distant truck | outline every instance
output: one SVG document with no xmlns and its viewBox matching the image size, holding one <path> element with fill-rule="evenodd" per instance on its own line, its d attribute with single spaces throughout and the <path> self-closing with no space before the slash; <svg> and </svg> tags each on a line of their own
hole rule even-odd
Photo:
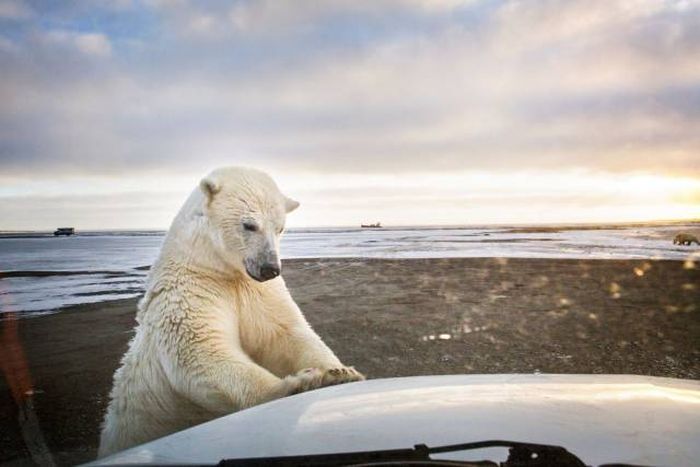
<svg viewBox="0 0 700 467">
<path fill-rule="evenodd" d="M 75 233 L 75 229 L 71 227 L 59 227 L 53 232 L 54 236 L 63 236 L 61 235 L 67 236 L 74 235 Z"/>
</svg>

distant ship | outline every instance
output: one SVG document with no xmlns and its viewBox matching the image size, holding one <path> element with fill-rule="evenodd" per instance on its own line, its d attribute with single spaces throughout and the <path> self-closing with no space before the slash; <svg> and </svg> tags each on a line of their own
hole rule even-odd
<svg viewBox="0 0 700 467">
<path fill-rule="evenodd" d="M 54 236 L 59 236 L 63 235 L 67 236 L 74 235 L 76 230 L 72 227 L 59 227 L 53 232 Z"/>
<path fill-rule="evenodd" d="M 361 224 L 361 227 L 364 228 L 382 228 L 381 223 L 379 222 L 371 224 Z"/>
</svg>

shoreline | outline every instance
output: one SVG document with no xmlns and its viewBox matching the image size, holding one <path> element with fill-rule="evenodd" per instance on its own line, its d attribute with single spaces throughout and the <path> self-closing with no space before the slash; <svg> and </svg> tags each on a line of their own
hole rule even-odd
<svg viewBox="0 0 700 467">
<path fill-rule="evenodd" d="M 616 222 L 610 221 L 551 222 L 533 223 L 507 222 L 463 224 L 415 224 L 383 225 L 381 229 L 476 229 L 523 228 L 536 228 L 589 229 L 587 228 L 598 229 L 656 226 L 694 225 L 700 227 L 700 218 L 682 218 L 678 219 L 634 220 Z M 98 229 L 93 228 L 81 229 L 76 232 L 93 235 L 120 233 L 133 234 L 166 234 L 168 227 L 158 228 Z M 25 236 L 29 235 L 44 236 L 53 236 L 54 228 L 42 230 L 0 230 L 0 238 L 9 238 L 6 236 Z M 298 231 L 332 229 L 361 229 L 361 223 L 351 225 L 329 225 L 292 227 L 291 230 Z"/>
<path fill-rule="evenodd" d="M 512 227 L 469 229 L 459 228 L 384 230 L 355 228 L 347 231 L 300 230 L 284 236 L 280 247 L 287 261 L 316 259 L 365 261 L 369 258 L 398 259 L 420 259 L 478 258 L 484 260 L 499 258 L 602 260 L 670 260 L 700 262 L 700 247 L 673 245 L 672 240 L 679 230 L 700 236 L 699 224 L 686 224 L 682 227 L 659 226 L 621 227 L 616 230 L 606 230 L 606 225 L 566 227 Z M 51 239 L 6 239 L 0 242 L 0 263 L 4 272 L 0 272 L 0 312 L 17 312 L 26 317 L 51 314 L 55 310 L 86 302 L 99 302 L 135 296 L 142 292 L 147 266 L 157 259 L 163 240 L 163 235 L 142 235 L 131 232 L 105 235 L 79 235 L 69 238 Z"/>
<path fill-rule="evenodd" d="M 291 293 L 312 326 L 344 363 L 355 366 L 370 378 L 437 374 L 534 373 L 636 374 L 699 379 L 700 370 L 700 269 L 685 269 L 682 261 L 489 258 L 403 259 L 284 259 L 283 274 Z M 39 425 L 58 465 L 66 465 L 89 461 L 95 456 L 101 421 L 115 370 L 134 330 L 137 297 L 71 306 L 55 313 L 15 321 L 27 360 Z M 0 378 L 0 461 L 26 462 L 29 455 L 21 440 L 16 408 L 5 378 Z"/>
<path fill-rule="evenodd" d="M 689 252 L 687 259 L 675 258 L 576 258 L 566 257 L 558 258 L 542 257 L 538 258 L 522 257 L 488 257 L 429 257 L 385 258 L 356 256 L 352 257 L 343 256 L 335 257 L 297 257 L 282 260 L 283 265 L 294 268 L 296 263 L 306 263 L 318 261 L 341 261 L 359 261 L 367 263 L 389 261 L 397 262 L 426 261 L 519 261 L 588 262 L 633 262 L 654 264 L 667 262 L 676 263 L 682 263 L 684 267 L 692 269 L 700 267 L 700 250 Z M 84 307 L 93 307 L 114 302 L 121 302 L 140 299 L 144 292 L 129 291 L 137 296 L 125 298 L 109 298 L 99 301 L 71 304 L 53 309 L 25 311 L 19 310 L 0 314 L 0 323 L 8 318 L 3 315 L 12 315 L 19 320 L 32 319 L 66 313 L 83 311 Z M 33 271 L 0 271 L 0 279 L 6 278 L 25 277 L 77 276 L 106 275 L 123 278 L 140 277 L 128 271 L 108 270 L 86 271 L 49 271 L 35 270 Z M 122 294 L 124 292 L 104 291 L 89 292 L 75 295 L 76 296 L 94 297 L 98 296 Z M 135 271 L 150 271 L 150 264 L 131 268 Z M 500 242 L 498 239 L 490 242 Z"/>
</svg>

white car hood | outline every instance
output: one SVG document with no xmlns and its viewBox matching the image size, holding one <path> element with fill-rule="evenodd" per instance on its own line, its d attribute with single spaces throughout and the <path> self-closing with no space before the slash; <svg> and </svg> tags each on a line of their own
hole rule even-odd
<svg viewBox="0 0 700 467">
<path fill-rule="evenodd" d="M 225 458 L 261 457 L 410 448 L 417 444 L 436 446 L 496 439 L 556 445 L 564 447 L 589 465 L 620 463 L 651 465 L 696 465 L 700 456 L 700 381 L 637 376 L 601 375 L 455 375 L 381 379 L 330 387 L 274 401 L 218 419 L 96 461 L 94 465 L 142 463 L 215 464 Z M 476 459 L 485 457 L 482 450 L 479 454 L 465 452 L 448 455 L 450 459 Z"/>
</svg>

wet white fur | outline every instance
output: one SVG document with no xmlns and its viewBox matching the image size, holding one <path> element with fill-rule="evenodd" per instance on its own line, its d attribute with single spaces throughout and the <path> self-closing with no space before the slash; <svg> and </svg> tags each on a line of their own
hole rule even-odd
<svg viewBox="0 0 700 467">
<path fill-rule="evenodd" d="M 288 292 L 281 276 L 262 283 L 250 279 L 245 270 L 245 259 L 253 261 L 268 248 L 278 249 L 280 231 L 284 224 L 286 212 L 299 205 L 282 195 L 270 177 L 256 169 L 224 168 L 212 172 L 192 193 L 175 219 L 164 241 L 160 255 L 150 272 L 144 297 L 139 304 L 135 334 L 115 376 L 111 399 L 103 425 L 99 454 L 103 456 L 266 401 L 326 385 L 364 379 L 355 369 L 345 367 L 310 327 Z M 260 228 L 258 232 L 248 232 L 242 226 L 243 220 L 254 221 Z"/>
</svg>

